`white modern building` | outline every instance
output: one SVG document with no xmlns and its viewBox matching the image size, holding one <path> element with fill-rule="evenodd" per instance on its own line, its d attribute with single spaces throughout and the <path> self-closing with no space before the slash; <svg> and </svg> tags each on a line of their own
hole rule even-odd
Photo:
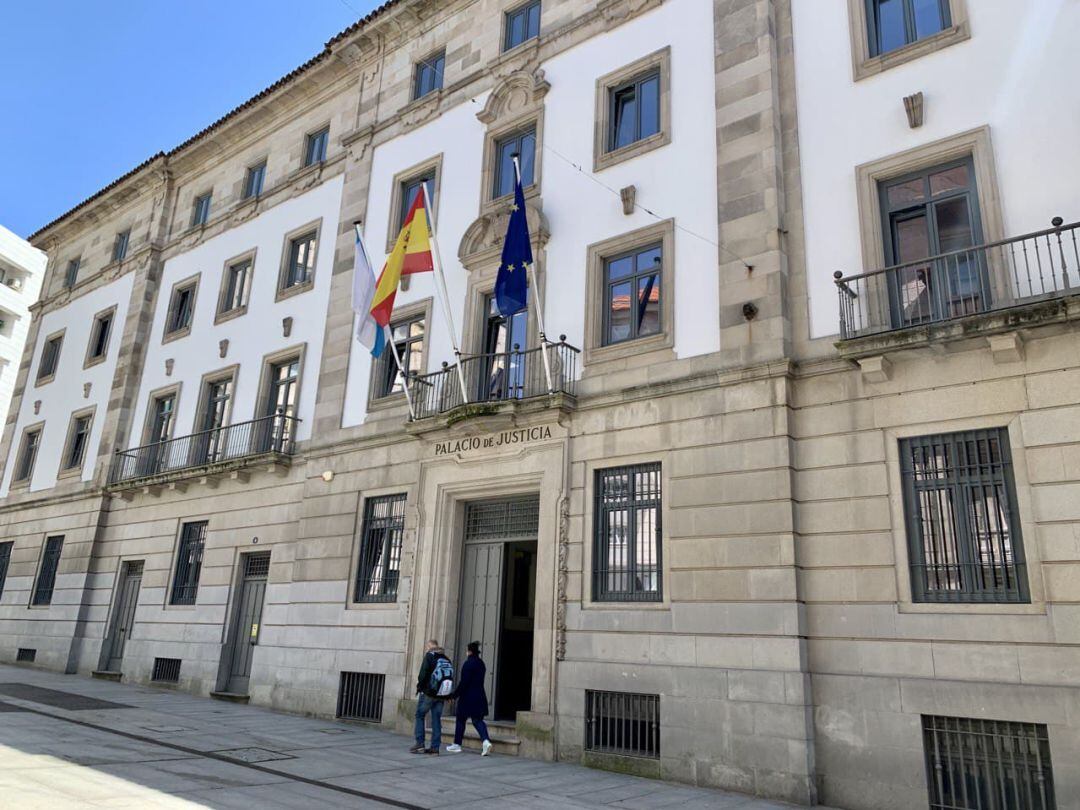
<svg viewBox="0 0 1080 810">
<path fill-rule="evenodd" d="M 393 0 L 330 41 L 319 55 L 172 151 L 156 155 L 32 236 L 50 260 L 0 454 L 0 659 L 360 722 L 410 728 L 423 642 L 436 636 L 457 659 L 471 639 L 483 642 L 498 752 L 563 760 L 839 808 L 1080 808 L 1080 550 L 1076 537 L 1080 480 L 1080 212 L 1075 191 L 1080 10 L 1065 0 L 1026 7 L 970 0 Z M 391 330 L 409 376 L 355 342 L 351 279 L 357 222 L 376 264 L 389 252 L 413 199 L 427 186 L 447 288 L 445 307 L 431 273 L 411 276 L 398 289 Z M 512 155 L 520 155 L 536 274 L 527 305 L 507 318 L 491 305 L 509 215 Z M 538 337 L 541 299 L 548 343 Z"/>
<path fill-rule="evenodd" d="M 38 297 L 44 275 L 47 259 L 47 254 L 0 225 L 0 424 L 5 424 L 13 395 L 18 368 L 30 327 L 31 307 Z"/>
</svg>

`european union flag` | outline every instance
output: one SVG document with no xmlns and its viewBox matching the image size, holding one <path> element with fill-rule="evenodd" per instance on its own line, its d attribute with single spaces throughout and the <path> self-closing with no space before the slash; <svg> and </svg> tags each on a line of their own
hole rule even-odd
<svg viewBox="0 0 1080 810">
<path fill-rule="evenodd" d="M 495 284 L 495 293 L 498 310 L 502 316 L 509 317 L 525 307 L 527 298 L 527 267 L 533 263 L 529 230 L 527 222 L 525 200 L 520 175 L 516 179 L 513 204 L 504 243 L 501 261 Z"/>
</svg>

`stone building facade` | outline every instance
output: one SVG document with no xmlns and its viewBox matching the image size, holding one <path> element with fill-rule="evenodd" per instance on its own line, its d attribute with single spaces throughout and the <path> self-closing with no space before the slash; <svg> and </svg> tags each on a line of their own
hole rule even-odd
<svg viewBox="0 0 1080 810">
<path fill-rule="evenodd" d="M 14 389 L 19 364 L 29 331 L 30 307 L 37 299 L 42 282 L 47 260 L 45 254 L 7 229 L 0 226 L 0 422 L 6 421 Z"/>
<path fill-rule="evenodd" d="M 177 688 L 299 712 L 409 727 L 423 641 L 437 636 L 457 659 L 470 639 L 483 640 L 501 750 L 850 809 L 958 804 L 996 808 L 977 791 L 1004 784 L 1016 806 L 1080 808 L 1077 571 L 1077 316 L 1080 261 L 1072 225 L 1049 222 L 1075 199 L 1059 163 L 1034 159 L 1009 109 L 947 104 L 949 61 L 1000 58 L 1007 11 L 951 0 L 900 29 L 859 0 L 819 16 L 785 0 L 452 0 L 394 0 L 330 41 L 317 57 L 174 150 L 157 155 L 33 236 L 50 260 L 3 440 L 0 659 Z M 378 264 L 420 183 L 429 183 L 449 302 L 447 320 L 430 275 L 415 275 L 398 293 L 393 335 L 412 373 L 407 383 L 353 340 L 354 222 Z M 522 313 L 497 318 L 490 303 L 509 208 L 506 157 L 519 152 L 549 343 L 539 342 L 536 289 Z M 1024 21 L 1030 40 L 1054 23 L 1044 58 L 1060 68 L 1077 15 L 1063 8 L 1053 21 L 1033 10 Z M 1080 130 L 1074 120 L 1053 135 L 1066 145 Z M 876 103 L 873 128 L 852 112 Z M 84 257 L 75 280 L 64 274 L 73 255 Z M 105 250 L 127 231 L 123 257 Z M 104 318 L 116 328 L 95 350 Z"/>
</svg>

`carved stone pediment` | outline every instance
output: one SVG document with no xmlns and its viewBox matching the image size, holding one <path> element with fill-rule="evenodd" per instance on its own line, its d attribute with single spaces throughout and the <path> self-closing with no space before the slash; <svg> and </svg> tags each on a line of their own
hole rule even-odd
<svg viewBox="0 0 1080 810">
<path fill-rule="evenodd" d="M 509 203 L 495 211 L 483 214 L 466 229 L 458 249 L 458 256 L 463 265 L 468 269 L 491 258 L 500 256 L 510 214 Z M 545 245 L 550 235 L 546 218 L 536 200 L 526 200 L 526 215 L 534 249 L 537 250 Z"/>
<path fill-rule="evenodd" d="M 501 119 L 513 117 L 540 104 L 550 88 L 550 83 L 545 80 L 543 69 L 534 71 L 516 71 L 505 78 L 492 90 L 483 109 L 477 113 L 477 118 L 484 124 L 491 124 Z"/>
</svg>

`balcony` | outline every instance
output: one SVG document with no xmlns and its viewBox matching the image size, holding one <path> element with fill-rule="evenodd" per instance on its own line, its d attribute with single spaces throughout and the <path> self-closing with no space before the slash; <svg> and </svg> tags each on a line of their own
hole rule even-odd
<svg viewBox="0 0 1080 810">
<path fill-rule="evenodd" d="M 243 468 L 262 461 L 277 464 L 288 461 L 295 452 L 295 438 L 300 420 L 280 413 L 243 423 L 232 424 L 123 451 L 117 451 L 110 468 L 108 480 L 109 488 L 117 490 L 159 484 L 203 475 L 210 476 Z"/>
<path fill-rule="evenodd" d="M 466 405 L 492 405 L 494 410 L 501 403 L 514 403 L 540 399 L 550 395 L 575 396 L 579 350 L 565 342 L 563 335 L 558 343 L 550 343 L 543 347 L 523 350 L 517 345 L 507 352 L 461 356 L 460 367 L 469 401 L 464 400 L 458 366 L 445 364 L 440 371 L 411 378 L 409 382 L 415 422 L 451 412 Z M 544 350 L 547 354 L 551 380 L 550 391 L 543 355 Z"/>
<path fill-rule="evenodd" d="M 879 338 L 868 342 L 882 346 L 888 333 L 919 333 L 924 338 L 949 334 L 952 328 L 962 334 L 970 330 L 967 325 L 998 312 L 1000 325 L 1014 325 L 1068 312 L 1063 299 L 1080 293 L 1080 251 L 1077 232 L 1080 222 L 1066 225 L 1057 217 L 1049 229 L 855 275 L 834 274 L 840 302 L 840 336 L 841 342 L 875 336 Z"/>
</svg>

